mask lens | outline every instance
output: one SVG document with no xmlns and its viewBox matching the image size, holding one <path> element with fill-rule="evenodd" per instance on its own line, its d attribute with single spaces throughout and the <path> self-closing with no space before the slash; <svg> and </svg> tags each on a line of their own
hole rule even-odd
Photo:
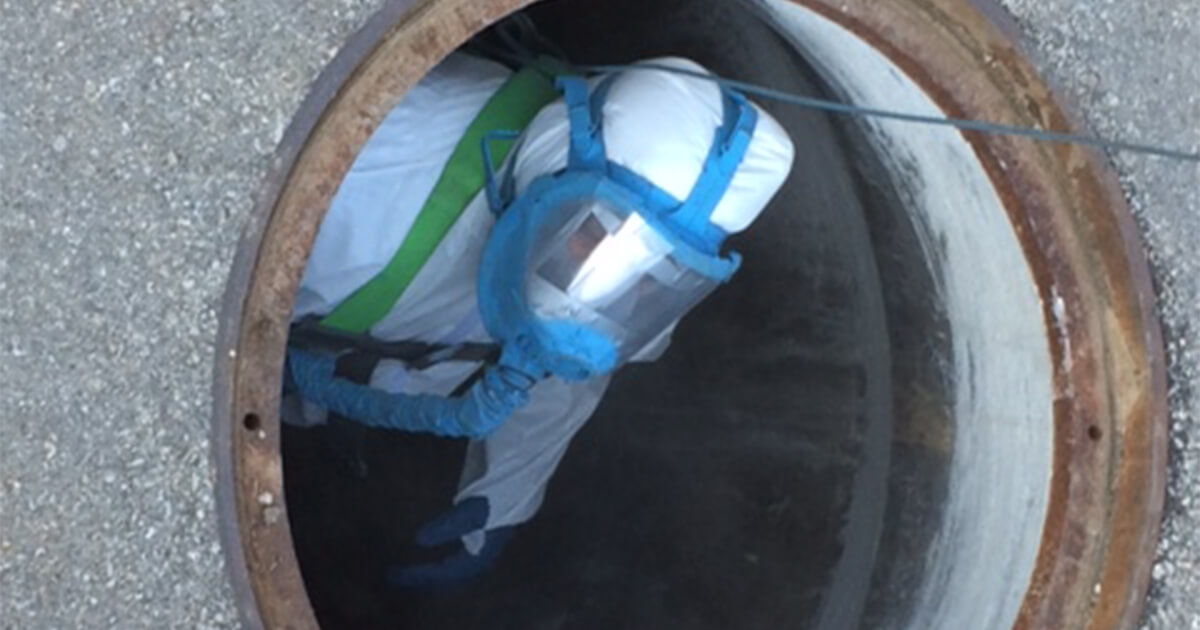
<svg viewBox="0 0 1200 630">
<path fill-rule="evenodd" d="M 530 275 L 526 283 L 526 301 L 536 316 L 546 320 L 569 320 L 604 333 L 616 342 L 623 361 L 629 359 L 715 288 L 716 282 L 695 272 L 683 265 L 673 256 L 674 246 L 634 212 L 624 213 L 602 199 L 572 201 L 554 214 L 557 219 L 544 225 L 538 233 L 529 255 Z"/>
</svg>

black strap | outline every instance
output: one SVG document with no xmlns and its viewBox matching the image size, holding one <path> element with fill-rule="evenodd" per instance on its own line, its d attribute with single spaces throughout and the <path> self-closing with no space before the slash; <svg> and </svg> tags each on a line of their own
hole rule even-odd
<svg viewBox="0 0 1200 630">
<path fill-rule="evenodd" d="M 338 356 L 335 365 L 334 377 L 342 378 L 360 385 L 368 385 L 375 369 L 381 359 L 378 355 L 362 352 L 352 351 Z"/>
<path fill-rule="evenodd" d="M 499 360 L 500 348 L 498 344 L 485 343 L 437 344 L 409 340 L 399 341 L 381 341 L 368 335 L 341 331 L 323 326 L 316 320 L 310 318 L 293 325 L 287 343 L 306 350 L 339 354 L 349 351 L 364 353 L 380 359 L 394 359 L 402 361 L 411 369 L 422 370 L 445 361 L 463 361 L 493 364 Z"/>
<path fill-rule="evenodd" d="M 462 382 L 451 392 L 450 397 L 457 398 L 463 395 L 481 379 L 488 368 L 490 363 L 481 363 L 477 369 Z"/>
<path fill-rule="evenodd" d="M 293 324 L 287 344 L 310 351 L 337 354 L 335 376 L 366 386 L 379 361 L 386 358 L 400 360 L 410 369 L 421 370 L 445 361 L 479 362 L 479 367 L 452 391 L 450 397 L 459 397 L 481 379 L 487 368 L 499 361 L 500 349 L 499 344 L 472 343 L 454 344 L 433 344 L 417 341 L 385 342 L 366 335 L 341 331 L 323 326 L 314 317 Z"/>
<path fill-rule="evenodd" d="M 369 471 L 366 452 L 369 428 L 365 425 L 335 413 L 330 413 L 328 419 L 330 431 L 327 445 L 352 475 L 360 479 L 367 478 Z M 339 356 L 336 362 L 334 376 L 358 384 L 367 385 L 380 358 L 365 353 L 351 352 Z"/>
</svg>

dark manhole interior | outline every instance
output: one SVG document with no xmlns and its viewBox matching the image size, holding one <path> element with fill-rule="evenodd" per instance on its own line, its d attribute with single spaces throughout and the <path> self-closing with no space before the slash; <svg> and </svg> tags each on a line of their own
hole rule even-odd
<svg viewBox="0 0 1200 630">
<path fill-rule="evenodd" d="M 387 563 L 436 559 L 410 542 L 419 525 L 450 507 L 466 443 L 416 434 L 368 430 L 365 479 L 347 463 L 330 428 L 283 429 L 284 464 L 288 515 L 308 593 L 322 628 L 589 629 L 738 629 L 889 627 L 903 620 L 944 498 L 951 422 L 945 402 L 950 394 L 935 357 L 949 355 L 950 337 L 933 290 L 935 269 L 925 260 L 909 219 L 856 127 L 823 114 L 762 102 L 791 132 L 797 147 L 796 165 L 785 187 L 753 228 L 733 242 L 746 258 L 742 272 L 684 321 L 662 360 L 621 370 L 599 410 L 571 445 L 537 518 L 523 526 L 489 574 L 454 591 L 397 591 L 382 583 Z M 664 54 L 689 56 L 719 73 L 818 96 L 830 92 L 793 46 L 744 5 L 708 0 L 615 0 L 602 3 L 569 3 L 558 0 L 527 9 L 540 28 L 580 63 L 621 63 Z"/>
</svg>

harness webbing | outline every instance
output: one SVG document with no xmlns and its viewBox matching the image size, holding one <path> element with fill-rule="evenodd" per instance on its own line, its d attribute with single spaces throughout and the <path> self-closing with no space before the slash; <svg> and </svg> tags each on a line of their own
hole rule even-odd
<svg viewBox="0 0 1200 630">
<path fill-rule="evenodd" d="M 315 352 L 334 354 L 346 353 L 367 355 L 382 359 L 394 359 L 402 361 L 411 369 L 422 370 L 444 361 L 460 361 L 494 363 L 499 359 L 500 345 L 487 343 L 435 344 L 412 340 L 392 341 L 383 341 L 362 333 L 347 332 L 326 327 L 314 320 L 304 320 L 292 326 L 289 336 L 289 345 Z"/>
<path fill-rule="evenodd" d="M 389 313 L 439 244 L 484 185 L 485 175 L 479 147 L 486 133 L 499 129 L 524 129 L 543 106 L 555 100 L 559 94 L 543 69 L 529 66 L 513 74 L 487 102 L 457 144 L 432 191 L 402 243 L 384 269 L 353 293 L 321 321 L 322 326 L 347 332 L 366 333 Z M 514 140 L 496 141 L 496 159 L 503 161 L 514 145 Z"/>
</svg>

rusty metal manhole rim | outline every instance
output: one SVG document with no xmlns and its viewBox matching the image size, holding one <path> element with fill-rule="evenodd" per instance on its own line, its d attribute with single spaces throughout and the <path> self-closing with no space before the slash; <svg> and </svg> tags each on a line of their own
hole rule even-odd
<svg viewBox="0 0 1200 630">
<path fill-rule="evenodd" d="M 1113 175 L 1093 152 L 1079 147 L 1035 145 L 1007 138 L 966 135 L 1003 199 L 1035 277 L 1049 324 L 1052 286 L 1072 317 L 1050 342 L 1056 367 L 1054 460 L 1049 508 L 1035 570 L 1015 628 L 1119 628 L 1131 626 L 1140 616 L 1157 537 L 1166 473 L 1165 365 L 1148 269 L 1135 227 Z M 532 0 L 391 0 L 352 38 L 323 72 L 283 138 L 239 246 L 222 313 L 215 374 L 213 451 L 217 464 L 220 524 L 236 599 L 248 627 L 316 628 L 282 508 L 282 468 L 277 415 L 280 372 L 292 297 L 319 221 L 358 149 L 405 90 L 454 48 L 493 21 L 530 4 Z M 793 0 L 833 20 L 888 56 L 951 115 L 1060 129 L 1070 127 L 1061 107 L 1013 45 L 965 0 L 904 0 L 885 4 L 864 0 Z M 263 505 L 266 492 L 276 504 Z"/>
</svg>

